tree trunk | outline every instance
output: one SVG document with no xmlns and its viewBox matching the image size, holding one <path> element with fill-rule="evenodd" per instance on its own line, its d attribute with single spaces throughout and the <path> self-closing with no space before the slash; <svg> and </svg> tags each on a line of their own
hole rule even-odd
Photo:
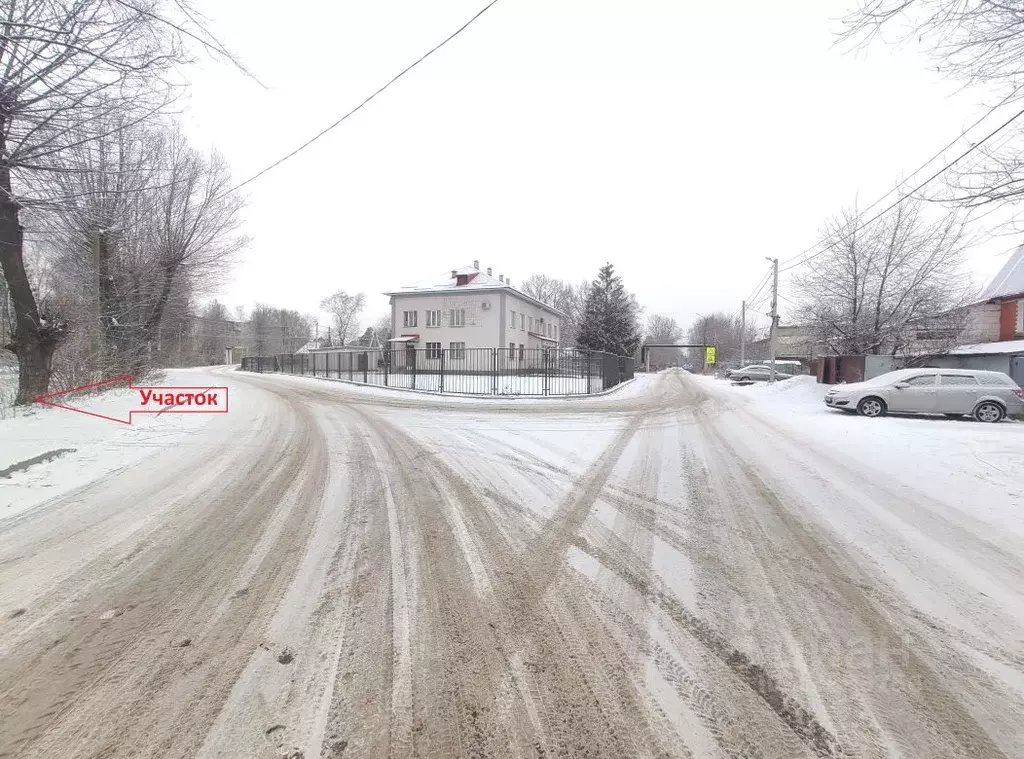
<svg viewBox="0 0 1024 759">
<path fill-rule="evenodd" d="M 43 325 L 24 264 L 22 232 L 19 217 L 19 207 L 12 197 L 9 167 L 3 166 L 0 170 L 0 263 L 15 311 L 15 329 L 11 343 L 7 347 L 16 354 L 19 364 L 19 386 L 15 404 L 29 404 L 33 398 L 48 392 L 52 357 L 57 344 L 56 336 L 59 325 Z"/>
</svg>

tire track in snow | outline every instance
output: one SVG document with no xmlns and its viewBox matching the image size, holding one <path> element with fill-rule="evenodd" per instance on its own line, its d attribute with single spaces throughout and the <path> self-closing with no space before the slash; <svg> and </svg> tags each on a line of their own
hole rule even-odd
<svg viewBox="0 0 1024 759">
<path fill-rule="evenodd" d="M 838 730 L 871 747 L 872 753 L 885 754 L 891 741 L 908 755 L 1003 756 L 986 732 L 934 674 L 924 657 L 935 655 L 928 645 L 919 650 L 865 591 L 865 575 L 836 543 L 812 533 L 808 522 L 798 519 L 790 505 L 784 504 L 756 470 L 723 439 L 712 416 L 700 428 L 713 451 L 714 476 L 722 483 L 722 504 L 732 504 L 747 550 L 752 552 L 778 606 L 789 622 L 788 629 L 800 642 L 800 648 L 815 656 L 814 671 L 830 673 L 828 680 L 818 679 L 817 688 L 826 690 L 830 718 L 842 726 Z M 751 498 L 757 508 L 741 508 Z M 928 725 L 928 730 L 915 729 L 919 725 Z"/>
<path fill-rule="evenodd" d="M 392 440 L 392 445 L 420 464 L 424 481 L 443 484 L 451 491 L 450 502 L 458 505 L 472 536 L 486 555 L 493 595 L 475 600 L 481 611 L 462 610 L 464 617 L 475 618 L 478 614 L 491 620 L 488 628 L 492 646 L 502 652 L 503 667 L 514 667 L 521 660 L 524 670 L 513 679 L 526 682 L 539 701 L 536 708 L 525 710 L 537 714 L 544 723 L 544 733 L 532 742 L 545 750 L 557 753 L 631 753 L 652 742 L 650 737 L 641 741 L 636 727 L 646 721 L 643 699 L 637 693 L 628 656 L 610 640 L 588 603 L 576 593 L 561 592 L 562 575 L 558 571 L 571 538 L 572 523 L 584 519 L 608 472 L 636 429 L 630 424 L 584 477 L 587 486 L 572 494 L 561 507 L 557 530 L 549 530 L 545 552 L 538 558 L 534 547 L 524 557 L 516 553 L 502 538 L 489 508 L 467 481 L 388 424 L 375 419 L 373 429 Z"/>
<path fill-rule="evenodd" d="M 263 453 L 268 476 L 255 487 L 233 476 L 202 496 L 211 499 L 166 543 L 138 576 L 123 578 L 111 586 L 97 585 L 78 604 L 77 618 L 56 629 L 49 645 L 38 634 L 34 640 L 46 647 L 26 659 L 5 659 L 0 678 L 8 687 L 0 716 L 0 753 L 20 756 L 88 756 L 111 752 L 114 746 L 129 745 L 137 752 L 170 756 L 194 755 L 242 666 L 257 643 L 270 608 L 287 586 L 294 566 L 290 558 L 301 550 L 317 511 L 303 506 L 323 484 L 322 443 L 300 407 L 279 418 L 281 438 L 291 444 L 282 456 L 268 435 Z M 292 513 L 279 533 L 279 550 L 252 575 L 249 590 L 205 637 L 198 634 L 206 619 L 219 606 L 245 562 L 250 550 L 282 508 Z M 194 635 L 196 639 L 184 647 L 173 644 Z M 144 493 L 137 495 L 144 508 Z"/>
</svg>

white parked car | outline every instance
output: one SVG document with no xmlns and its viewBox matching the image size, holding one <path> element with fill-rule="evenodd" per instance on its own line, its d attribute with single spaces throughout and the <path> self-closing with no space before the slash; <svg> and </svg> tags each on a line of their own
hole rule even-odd
<svg viewBox="0 0 1024 759">
<path fill-rule="evenodd" d="M 1024 392 L 1007 374 L 991 371 L 934 368 L 930 369 L 905 369 L 887 373 L 867 381 L 833 386 L 825 395 L 826 406 L 869 417 L 883 416 L 888 412 L 939 414 L 954 417 L 969 415 L 979 421 L 998 422 L 1006 416 L 1024 413 Z"/>
</svg>

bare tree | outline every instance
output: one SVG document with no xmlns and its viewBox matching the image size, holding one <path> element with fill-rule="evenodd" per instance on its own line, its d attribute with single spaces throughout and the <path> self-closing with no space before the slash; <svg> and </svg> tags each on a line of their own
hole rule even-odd
<svg viewBox="0 0 1024 759">
<path fill-rule="evenodd" d="M 970 83 L 998 84 L 1008 93 L 1018 93 L 1024 81 L 1024 17 L 1020 3 L 991 0 L 858 0 L 857 7 L 844 18 L 841 39 L 861 43 L 889 33 L 889 39 L 898 42 L 913 40 L 929 46 L 938 71 Z"/>
<path fill-rule="evenodd" d="M 673 343 L 680 342 L 683 336 L 683 332 L 674 318 L 657 314 L 653 314 L 648 318 L 644 333 L 644 343 Z M 658 348 L 650 350 L 650 362 L 655 365 L 678 364 L 682 357 L 682 349 Z"/>
<path fill-rule="evenodd" d="M 359 323 L 359 317 L 365 306 L 365 293 L 359 293 L 350 295 L 341 289 L 333 294 L 324 298 L 320 305 L 321 309 L 331 314 L 335 322 L 336 336 L 331 339 L 339 345 L 345 345 L 354 340 L 358 333 Z"/>
<path fill-rule="evenodd" d="M 235 343 L 234 324 L 230 318 L 227 308 L 217 300 L 213 300 L 204 306 L 195 319 L 198 326 L 198 346 L 199 362 L 203 364 L 219 364 L 223 362 L 226 348 L 233 347 Z"/>
<path fill-rule="evenodd" d="M 926 202 L 910 198 L 877 220 L 865 224 L 855 207 L 828 221 L 820 234 L 824 252 L 808 260 L 793 279 L 793 287 L 798 296 L 800 317 L 816 330 L 816 339 L 836 354 L 895 353 L 905 350 L 915 331 L 914 324 L 957 311 L 971 296 L 969 280 L 963 273 L 964 250 L 968 242 L 965 215 L 957 212 L 946 213 L 933 222 L 925 217 Z"/>
<path fill-rule="evenodd" d="M 563 296 L 568 284 L 561 280 L 549 277 L 547 275 L 538 273 L 527 277 L 522 283 L 519 289 L 523 292 L 547 304 L 556 307 Z"/>
<path fill-rule="evenodd" d="M 253 308 L 247 322 L 247 339 L 252 349 L 252 354 L 258 356 L 269 356 L 284 353 L 295 353 L 310 341 L 313 329 L 312 317 L 302 315 L 298 311 L 287 309 L 280 309 L 264 304 L 257 303 Z"/>
<path fill-rule="evenodd" d="M 862 46 L 879 37 L 897 44 L 911 41 L 927 45 L 939 72 L 968 84 L 983 84 L 1002 95 L 999 105 L 1019 99 L 1024 85 L 1024 9 L 1019 2 L 1001 2 L 997 0 L 858 0 L 856 9 L 845 17 L 841 40 Z M 971 206 L 1013 201 L 1024 195 L 1024 163 L 1017 148 L 1022 129 L 1014 123 L 991 142 L 978 141 L 967 160 L 958 162 L 946 175 L 946 186 L 935 199 Z"/>
<path fill-rule="evenodd" d="M 54 159 L 81 142 L 83 131 L 95 138 L 102 135 L 102 126 L 114 113 L 136 123 L 165 108 L 173 95 L 166 78 L 174 64 L 185 58 L 177 35 L 153 16 L 154 0 L 137 7 L 115 0 L 5 0 L 0 6 L 3 32 L 0 41 L 0 153 L 0 259 L 14 306 L 16 327 L 10 347 L 17 354 L 20 366 L 19 403 L 47 390 L 52 353 L 64 335 L 65 323 L 55 315 L 41 311 L 31 288 L 23 256 L 20 210 L 30 200 L 20 193 L 20 181 L 54 171 Z"/>
<path fill-rule="evenodd" d="M 199 334 L 189 316 L 195 298 L 209 294 L 236 254 L 248 241 L 237 233 L 243 198 L 229 192 L 230 178 L 225 161 L 216 153 L 206 158 L 190 147 L 177 127 L 118 127 L 63 153 L 55 162 L 59 169 L 50 179 L 49 190 L 56 200 L 39 211 L 59 254 L 64 287 L 86 302 L 74 311 L 78 334 L 91 334 L 88 355 L 81 355 L 82 343 L 75 344 L 77 363 L 93 366 L 98 373 L 143 373 L 158 355 L 167 363 L 181 363 Z"/>
<path fill-rule="evenodd" d="M 576 346 L 584 311 L 586 296 L 592 284 L 586 280 L 576 285 L 541 274 L 534 274 L 524 280 L 521 288 L 523 292 L 557 309 L 563 313 L 559 332 L 560 342 L 563 346 Z"/>
<path fill-rule="evenodd" d="M 385 350 L 389 348 L 389 342 L 392 337 L 392 319 L 390 315 L 381 317 L 375 324 L 374 329 L 375 333 L 380 344 Z"/>
<path fill-rule="evenodd" d="M 725 364 L 738 361 L 740 356 L 743 337 L 743 324 L 739 313 L 713 312 L 699 317 L 688 330 L 687 336 L 690 343 L 715 346 L 718 364 Z M 690 356 L 691 366 L 703 366 L 704 359 L 703 350 L 694 348 Z M 756 338 L 756 330 L 748 324 L 746 337 L 748 344 Z"/>
</svg>

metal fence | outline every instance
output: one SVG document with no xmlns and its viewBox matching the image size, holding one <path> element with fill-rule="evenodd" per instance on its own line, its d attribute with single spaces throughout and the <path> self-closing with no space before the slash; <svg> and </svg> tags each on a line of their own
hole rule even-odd
<svg viewBox="0 0 1024 759">
<path fill-rule="evenodd" d="M 243 358 L 241 368 L 248 371 L 341 379 L 364 384 L 447 393 L 483 395 L 585 395 L 603 391 L 634 377 L 634 359 L 605 353 L 568 349 L 476 348 L 419 349 L 418 348 L 324 350 L 305 353 Z"/>
</svg>

